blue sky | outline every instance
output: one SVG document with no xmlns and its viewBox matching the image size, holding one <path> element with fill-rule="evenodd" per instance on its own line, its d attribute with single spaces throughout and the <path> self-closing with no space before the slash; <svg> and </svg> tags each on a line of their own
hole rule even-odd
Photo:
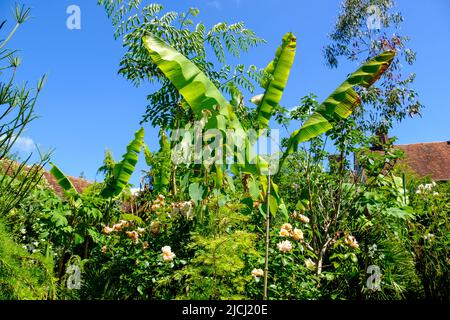
<svg viewBox="0 0 450 320">
<path fill-rule="evenodd" d="M 43 149 L 54 148 L 53 161 L 66 173 L 77 176 L 82 172 L 90 180 L 95 180 L 97 168 L 101 165 L 106 147 L 111 149 L 116 159 L 120 158 L 136 130 L 146 105 L 146 95 L 156 89 L 147 83 L 138 89 L 117 74 L 118 64 L 123 53 L 120 40 L 114 41 L 113 29 L 102 8 L 96 5 L 96 0 L 23 0 L 19 2 L 32 7 L 32 19 L 21 27 L 9 46 L 20 49 L 23 63 L 19 73 L 19 80 L 34 82 L 45 72 L 49 77 L 37 106 L 38 119 L 31 124 L 23 135 L 20 145 L 27 152 L 32 150 L 33 141 Z M 342 82 L 347 74 L 355 69 L 355 64 L 345 63 L 337 70 L 326 67 L 322 52 L 323 46 L 328 43 L 327 34 L 331 31 L 339 9 L 339 1 L 259 0 L 195 0 L 174 1 L 160 0 L 166 9 L 178 11 L 194 6 L 200 9 L 199 20 L 210 26 L 220 21 L 232 22 L 243 21 L 260 36 L 267 40 L 267 44 L 249 51 L 239 62 L 263 67 L 271 60 L 282 36 L 289 31 L 294 32 L 298 39 L 298 53 L 282 103 L 285 106 L 295 106 L 303 95 L 313 92 L 322 100 Z M 412 143 L 450 140 L 450 65 L 447 61 L 450 50 L 450 2 L 446 0 L 417 1 L 397 0 L 397 4 L 405 19 L 401 32 L 411 37 L 409 46 L 417 52 L 417 60 L 413 68 L 407 70 L 417 72 L 415 86 L 425 107 L 422 118 L 408 119 L 395 127 L 391 134 L 398 137 L 398 143 Z M 74 4 L 81 8 L 81 30 L 70 30 L 66 28 L 67 7 Z M 146 124 L 146 143 L 154 150 L 157 148 L 157 130 Z M 11 9 L 17 1 L 0 0 L 1 19 L 11 18 Z M 145 169 L 142 158 L 137 170 Z M 137 183 L 139 174 L 135 174 L 131 182 Z"/>
</svg>

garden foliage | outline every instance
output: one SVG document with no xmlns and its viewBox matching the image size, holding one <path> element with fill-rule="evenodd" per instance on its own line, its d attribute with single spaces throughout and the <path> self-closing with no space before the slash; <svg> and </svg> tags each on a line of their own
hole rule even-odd
<svg viewBox="0 0 450 320">
<path fill-rule="evenodd" d="M 391 141 L 377 142 L 378 152 L 371 150 L 375 138 L 368 122 L 366 128 L 361 114 L 370 91 L 385 84 L 398 60 L 396 45 L 379 47 L 320 104 L 313 94 L 299 99 L 301 104 L 289 112 L 281 106 L 283 91 L 290 90 L 289 79 L 297 48 L 297 39 L 293 33 L 285 34 L 272 60 L 265 69 L 227 64 L 227 55 L 235 57 L 265 42 L 242 23 L 218 23 L 208 30 L 202 23 L 193 23 L 200 12 L 192 7 L 187 13 L 164 12 L 162 5 L 152 4 L 141 8 L 139 0 L 100 1 L 115 28 L 115 38 L 123 37 L 125 52 L 118 72 L 137 86 L 146 81 L 159 83 L 162 87 L 149 95 L 143 121 L 159 127 L 159 151 L 153 152 L 145 145 L 143 127 L 136 131 L 122 158 L 116 162 L 109 151 L 100 169 L 105 181 L 92 183 L 86 190 L 78 190 L 60 167 L 52 163 L 49 171 L 62 189 L 57 194 L 41 176 L 48 157 L 32 167 L 17 165 L 9 151 L 16 138 L 33 117 L 34 106 L 44 80 L 38 83 L 36 96 L 12 86 L 13 78 L 0 82 L 0 106 L 17 113 L 14 127 L 1 117 L 0 234 L 0 299 L 262 299 L 449 299 L 450 185 L 416 177 L 396 164 L 404 157 Z M 247 152 L 240 163 L 230 166 L 220 163 L 185 164 L 172 162 L 177 151 L 172 133 L 179 129 L 189 129 L 200 123 L 203 129 L 216 129 L 223 135 L 232 128 L 236 138 L 245 138 L 251 129 L 269 129 L 274 121 L 286 125 L 294 121 L 299 128 L 282 141 L 282 152 L 278 170 L 271 171 L 271 157 Z M 348 42 L 359 34 L 353 30 L 352 18 L 346 10 L 356 4 L 347 0 L 333 40 L 344 39 Z M 131 193 L 130 179 L 142 152 L 148 167 L 143 173 L 139 190 Z M 325 51 L 330 64 L 337 67 L 337 56 L 350 54 L 344 48 L 331 45 Z M 15 72 L 18 64 L 12 52 L 3 48 L 9 37 L 0 46 L 2 61 Z M 244 93 L 252 93 L 261 88 L 263 93 L 251 99 L 255 106 L 245 105 Z M 18 6 L 17 25 L 25 21 L 29 10 Z M 242 155 L 233 149 L 235 159 Z M 250 148 L 257 141 L 249 140 Z"/>
</svg>

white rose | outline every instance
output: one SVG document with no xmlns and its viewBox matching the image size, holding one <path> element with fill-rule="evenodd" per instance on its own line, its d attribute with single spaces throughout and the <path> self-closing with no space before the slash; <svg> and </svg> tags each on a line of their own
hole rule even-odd
<svg viewBox="0 0 450 320">
<path fill-rule="evenodd" d="M 304 237 L 302 230 L 295 228 L 293 232 L 293 238 L 297 241 L 301 241 L 305 238 Z"/>
<path fill-rule="evenodd" d="M 286 229 L 284 230 L 291 231 L 292 229 L 292 225 L 288 223 L 286 223 L 282 225 L 281 229 Z"/>
<path fill-rule="evenodd" d="M 264 275 L 264 271 L 261 269 L 253 269 L 251 273 L 252 276 L 256 278 L 262 277 Z"/>
<path fill-rule="evenodd" d="M 164 246 L 163 248 L 162 246 L 161 252 L 162 250 L 163 254 L 170 254 L 171 252 L 171 247 L 169 246 Z"/>
<path fill-rule="evenodd" d="M 311 221 L 310 220 L 307 216 L 300 214 L 299 216 L 299 220 L 304 223 L 307 224 Z"/>
<path fill-rule="evenodd" d="M 173 260 L 176 256 L 174 253 L 170 252 L 168 253 L 163 253 L 163 260 L 167 262 L 169 262 Z"/>
<path fill-rule="evenodd" d="M 292 243 L 288 240 L 286 240 L 281 242 L 277 245 L 279 250 L 283 252 L 288 252 L 292 250 Z"/>
</svg>

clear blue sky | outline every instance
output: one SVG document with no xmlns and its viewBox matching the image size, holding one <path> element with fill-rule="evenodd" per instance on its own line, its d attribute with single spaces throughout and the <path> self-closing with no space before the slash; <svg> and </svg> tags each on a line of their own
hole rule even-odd
<svg viewBox="0 0 450 320">
<path fill-rule="evenodd" d="M 106 147 L 111 149 L 116 159 L 120 158 L 136 130 L 146 105 L 146 95 L 156 89 L 148 84 L 137 89 L 117 74 L 118 64 L 123 52 L 120 41 L 113 40 L 113 29 L 102 8 L 96 5 L 96 0 L 23 0 L 18 2 L 31 6 L 33 18 L 22 26 L 9 46 L 21 49 L 23 64 L 19 73 L 19 79 L 33 83 L 42 73 L 48 73 L 49 78 L 36 109 L 40 118 L 32 123 L 24 133 L 23 148 L 32 140 L 44 149 L 56 148 L 52 159 L 67 174 L 78 176 L 82 171 L 88 179 L 95 180 L 97 168 L 101 165 Z M 220 21 L 232 22 L 243 21 L 260 36 L 267 40 L 267 44 L 251 51 L 241 59 L 243 63 L 263 67 L 271 60 L 283 34 L 288 31 L 294 32 L 298 39 L 298 53 L 282 103 L 285 106 L 295 106 L 301 97 L 311 92 L 316 93 L 321 101 L 357 66 L 350 63 L 343 64 L 339 70 L 332 70 L 325 66 L 322 49 L 328 42 L 327 35 L 331 31 L 338 12 L 340 1 L 259 0 L 192 0 L 174 1 L 160 0 L 167 10 L 185 10 L 193 6 L 198 7 L 201 11 L 199 19 L 209 26 Z M 417 72 L 415 86 L 425 107 L 422 118 L 409 119 L 399 124 L 391 134 L 396 135 L 401 143 L 425 142 L 450 140 L 450 66 L 448 59 L 450 48 L 450 2 L 446 0 L 416 1 L 398 0 L 397 4 L 405 19 L 401 32 L 411 37 L 409 46 L 418 53 L 414 67 L 407 70 Z M 71 3 L 81 7 L 82 30 L 67 30 L 66 25 L 66 9 Z M 1 19 L 12 17 L 11 12 L 16 0 L 0 0 Z M 146 124 L 146 141 L 152 150 L 157 149 L 157 131 Z M 138 183 L 138 174 L 134 174 L 133 182 Z M 142 158 L 138 170 L 145 168 Z"/>
</svg>

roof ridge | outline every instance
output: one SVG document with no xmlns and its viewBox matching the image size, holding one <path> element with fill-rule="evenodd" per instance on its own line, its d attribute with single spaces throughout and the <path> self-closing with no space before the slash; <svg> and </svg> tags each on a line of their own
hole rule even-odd
<svg viewBox="0 0 450 320">
<path fill-rule="evenodd" d="M 86 181 L 84 182 L 94 183 L 94 181 L 83 177 L 78 177 L 70 175 L 66 175 L 66 177 L 70 179 L 71 178 Z"/>
<path fill-rule="evenodd" d="M 450 146 L 450 140 L 448 141 L 441 141 L 425 142 L 420 142 L 404 144 L 396 144 L 393 146 L 404 146 L 411 145 L 428 144 L 435 144 L 442 143 L 449 144 Z"/>
</svg>

